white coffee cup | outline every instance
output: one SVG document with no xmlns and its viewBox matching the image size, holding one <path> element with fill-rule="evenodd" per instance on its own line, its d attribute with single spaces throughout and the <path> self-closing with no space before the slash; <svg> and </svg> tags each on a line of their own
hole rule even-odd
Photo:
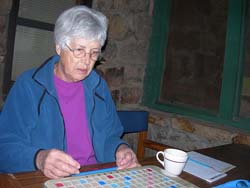
<svg viewBox="0 0 250 188">
<path fill-rule="evenodd" d="M 158 151 L 156 155 L 157 160 L 161 163 L 164 168 L 165 173 L 168 175 L 172 176 L 176 176 L 180 175 L 185 165 L 188 158 L 188 154 L 187 153 L 183 151 L 178 149 L 169 148 L 162 151 Z M 164 159 L 164 161 L 159 158 L 159 155 L 163 155 Z"/>
</svg>

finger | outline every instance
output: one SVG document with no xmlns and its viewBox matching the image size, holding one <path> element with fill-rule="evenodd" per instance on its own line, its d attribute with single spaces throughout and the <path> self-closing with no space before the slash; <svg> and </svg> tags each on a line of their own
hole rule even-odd
<svg viewBox="0 0 250 188">
<path fill-rule="evenodd" d="M 62 159 L 54 161 L 52 163 L 50 162 L 46 163 L 45 169 L 49 170 L 55 174 L 57 176 L 61 176 L 59 177 L 66 176 L 73 174 L 77 174 L 79 173 L 79 169 L 69 164 Z"/>
<path fill-rule="evenodd" d="M 68 164 L 68 165 L 73 167 L 77 169 L 80 169 L 80 164 L 69 155 L 64 153 L 63 161 Z"/>
<path fill-rule="evenodd" d="M 72 164 L 69 164 L 66 160 L 66 162 L 63 160 L 59 160 L 56 164 L 56 168 L 65 173 L 70 174 L 78 174 L 79 172 L 79 168 L 75 167 L 77 166 L 72 166 Z"/>
<path fill-rule="evenodd" d="M 56 161 L 62 162 L 67 164 L 73 167 L 78 169 L 80 168 L 80 164 L 69 155 L 64 152 L 59 150 L 55 150 L 54 153 L 51 154 L 52 157 L 51 158 Z"/>
<path fill-rule="evenodd" d="M 72 173 L 69 172 L 64 170 L 65 169 L 59 168 L 52 168 L 54 169 L 50 169 L 50 172 L 55 176 L 59 178 L 64 177 L 70 176 Z"/>
<path fill-rule="evenodd" d="M 46 165 L 44 170 L 44 174 L 49 177 L 54 179 L 56 178 L 60 178 L 68 176 L 75 173 L 71 172 L 67 167 L 67 163 L 66 165 L 60 162 L 59 162 L 52 164 L 48 164 Z"/>
<path fill-rule="evenodd" d="M 57 176 L 52 172 L 49 170 L 45 170 L 44 173 L 45 176 L 51 179 L 57 179 L 62 177 Z"/>
<path fill-rule="evenodd" d="M 120 166 L 119 165 L 117 169 L 119 170 L 131 168 L 139 167 L 142 165 L 140 163 L 133 161 L 130 162 L 124 165 Z"/>
<path fill-rule="evenodd" d="M 121 149 L 118 153 L 117 151 L 117 161 L 122 161 L 128 157 L 128 155 L 131 155 L 132 154 L 132 150 L 131 150 L 127 148 L 122 150 Z"/>
<path fill-rule="evenodd" d="M 126 152 L 123 156 L 123 158 L 121 160 L 117 161 L 117 164 L 119 165 L 117 165 L 119 169 L 123 169 L 128 167 L 132 161 L 132 154 L 130 152 Z"/>
<path fill-rule="evenodd" d="M 61 151 L 57 150 L 52 150 L 47 156 L 45 161 L 44 164 L 44 170 L 46 170 L 52 172 L 54 175 L 59 176 L 67 176 L 71 174 L 75 174 L 79 173 L 80 164 L 79 163 L 75 161 L 67 154 Z"/>
<path fill-rule="evenodd" d="M 137 159 L 136 155 L 132 152 L 130 154 L 132 155 L 126 155 L 121 164 L 120 162 L 117 166 L 118 166 L 118 170 L 122 169 L 131 168 L 137 167 L 141 166 Z"/>
<path fill-rule="evenodd" d="M 123 160 L 124 156 L 124 152 L 117 152 L 116 155 L 116 161 L 119 163 Z"/>
</svg>

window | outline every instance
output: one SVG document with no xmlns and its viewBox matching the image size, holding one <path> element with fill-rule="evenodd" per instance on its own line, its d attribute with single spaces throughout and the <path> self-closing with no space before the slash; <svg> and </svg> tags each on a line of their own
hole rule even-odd
<svg viewBox="0 0 250 188">
<path fill-rule="evenodd" d="M 149 59 L 147 67 L 144 88 L 144 96 L 143 101 L 146 106 L 160 110 L 192 117 L 249 131 L 250 127 L 249 122 L 250 110 L 245 106 L 250 106 L 250 71 L 243 68 L 250 68 L 249 55 L 246 51 L 250 45 L 242 42 L 245 41 L 245 28 L 250 20 L 246 21 L 247 6 L 249 7 L 246 0 L 239 0 L 204 1 L 194 0 L 187 1 L 183 0 L 168 0 L 164 1 L 156 0 L 153 21 L 153 30 L 149 50 Z"/>
<path fill-rule="evenodd" d="M 60 0 L 56 1 L 46 0 L 41 1 L 37 0 L 15 0 L 12 4 L 12 9 L 10 14 L 10 18 L 8 32 L 8 39 L 7 62 L 4 69 L 4 83 L 3 89 L 4 95 L 7 95 L 9 90 L 19 74 L 30 68 L 37 67 L 43 63 L 46 59 L 55 54 L 55 50 L 53 36 L 54 24 L 56 20 L 60 13 L 76 4 L 84 4 L 91 7 L 92 0 Z"/>
<path fill-rule="evenodd" d="M 227 0 L 221 0 L 220 3 L 213 4 L 209 1 L 191 0 L 187 1 L 179 0 L 172 1 L 169 25 L 169 30 L 167 34 L 168 41 L 164 58 L 165 64 L 164 73 L 162 77 L 159 101 L 166 104 L 179 104 L 199 108 L 203 108 L 217 112 L 219 107 L 219 100 L 222 80 L 221 79 L 224 57 L 225 39 L 226 33 L 227 7 Z"/>
</svg>

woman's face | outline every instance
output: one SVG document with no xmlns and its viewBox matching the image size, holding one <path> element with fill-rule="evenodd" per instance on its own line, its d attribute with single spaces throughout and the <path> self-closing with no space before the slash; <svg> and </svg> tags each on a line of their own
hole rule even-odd
<svg viewBox="0 0 250 188">
<path fill-rule="evenodd" d="M 99 42 L 97 41 L 93 41 L 85 40 L 81 38 L 76 38 L 73 40 L 68 44 L 67 45 L 65 49 L 62 49 L 58 46 L 56 46 L 56 51 L 57 53 L 60 57 L 60 61 L 56 65 L 54 69 L 55 74 L 61 79 L 67 82 L 77 82 L 82 80 L 86 78 L 90 73 L 91 72 L 96 61 L 96 54 L 98 54 L 101 50 L 101 46 Z M 86 52 L 85 56 L 84 52 Z M 92 56 L 91 58 L 91 54 L 93 54 Z"/>
</svg>

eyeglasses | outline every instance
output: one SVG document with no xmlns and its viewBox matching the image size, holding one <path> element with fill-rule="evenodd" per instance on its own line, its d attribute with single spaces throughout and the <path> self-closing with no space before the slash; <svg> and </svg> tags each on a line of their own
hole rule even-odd
<svg viewBox="0 0 250 188">
<path fill-rule="evenodd" d="M 90 59 L 94 61 L 96 61 L 100 59 L 101 59 L 101 51 L 97 49 L 91 49 L 89 53 L 86 52 L 85 49 L 81 48 L 72 49 L 66 44 L 65 44 L 69 50 L 73 53 L 74 57 L 79 58 L 85 57 L 87 53 L 88 54 L 90 55 Z"/>
</svg>

